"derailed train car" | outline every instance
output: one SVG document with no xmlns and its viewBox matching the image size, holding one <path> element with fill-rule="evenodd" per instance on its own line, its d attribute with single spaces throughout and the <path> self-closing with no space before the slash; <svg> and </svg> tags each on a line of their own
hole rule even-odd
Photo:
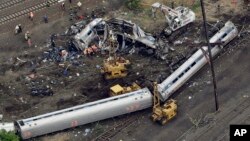
<svg viewBox="0 0 250 141">
<path fill-rule="evenodd" d="M 18 120 L 15 124 L 17 128 L 17 131 L 23 139 L 26 139 L 53 132 L 66 129 L 93 122 L 125 114 L 144 109 L 152 106 L 152 96 L 150 92 L 147 88 L 146 88 L 122 95 L 109 98 L 88 103 L 70 108 L 65 109 L 30 118 L 26 119 Z"/>
<path fill-rule="evenodd" d="M 158 89 L 162 100 L 164 101 L 173 93 L 178 89 L 190 78 L 205 65 L 208 61 L 204 53 L 207 54 L 208 52 L 208 47 L 204 46 L 195 53 L 183 64 L 173 73 L 166 79 L 160 84 L 158 84 Z M 211 52 L 213 56 L 217 55 L 226 44 L 227 44 L 238 35 L 238 31 L 234 24 L 230 21 L 228 21 L 223 28 L 212 37 L 209 41 L 211 43 L 222 42 L 221 46 L 218 45 L 212 46 Z"/>
<path fill-rule="evenodd" d="M 50 133 L 85 124 L 121 115 L 148 108 L 152 106 L 152 95 L 150 91 L 146 88 L 140 90 L 129 93 L 126 94 L 92 102 L 66 109 L 30 118 L 16 121 L 15 125 L 16 125 L 18 133 L 20 134 L 23 139 L 27 139 L 45 134 Z M 164 101 L 187 81 L 191 77 L 207 63 L 206 57 L 204 56 L 204 52 L 207 53 L 207 47 L 203 47 L 199 50 L 192 56 L 178 69 L 173 73 L 165 80 L 160 84 L 158 86 L 159 93 L 161 97 L 162 101 Z M 210 39 L 210 43 L 220 42 L 224 43 L 220 46 L 216 45 L 212 47 L 212 55 L 214 56 L 219 53 L 223 46 L 227 44 L 238 35 L 238 30 L 232 22 L 227 22 L 223 28 Z"/>
</svg>

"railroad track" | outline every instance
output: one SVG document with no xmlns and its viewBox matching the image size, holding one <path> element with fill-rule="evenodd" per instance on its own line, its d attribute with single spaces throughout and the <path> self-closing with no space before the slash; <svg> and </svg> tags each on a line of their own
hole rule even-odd
<svg viewBox="0 0 250 141">
<path fill-rule="evenodd" d="M 27 15 L 31 12 L 35 12 L 43 9 L 47 7 L 47 3 L 46 2 L 42 2 L 44 3 L 41 3 L 37 5 L 26 8 L 18 12 L 13 13 L 9 15 L 4 16 L 0 18 L 0 25 L 2 25 L 14 20 L 15 20 L 24 16 L 29 16 Z M 50 6 L 51 6 L 57 3 L 59 1 L 57 0 L 50 0 L 48 1 Z M 6 9 L 11 2 L 13 5 L 13 3 L 12 0 L 11 0 L 10 2 L 6 2 L 6 5 L 3 5 L 3 9 L 4 8 Z M 19 2 L 20 4 L 20 1 L 24 1 L 22 0 L 13 0 L 14 1 L 15 1 L 14 4 L 15 4 Z M 2 7 L 2 6 L 1 4 L 0 6 Z M 2 9 L 1 7 L 0 10 L 1 9 Z"/>
<path fill-rule="evenodd" d="M 248 43 L 250 35 L 250 32 L 247 32 L 249 29 L 249 28 L 245 30 L 246 32 L 246 33 L 240 37 L 237 38 L 232 41 L 226 46 L 224 47 L 226 48 L 223 48 L 221 53 L 219 54 L 220 58 L 222 56 L 231 54 L 232 52 L 242 48 L 242 45 L 246 46 L 244 47 L 248 46 L 246 44 Z"/>
<path fill-rule="evenodd" d="M 108 130 L 103 133 L 93 140 L 91 141 L 110 141 L 113 136 L 114 136 L 122 130 L 131 125 L 135 123 L 135 120 L 136 122 L 138 118 L 137 114 L 136 116 L 128 115 L 129 116 L 125 117 L 125 119 L 118 121 L 118 123 L 113 126 Z"/>
<path fill-rule="evenodd" d="M 200 139 L 204 133 L 206 133 L 212 131 L 217 125 L 218 124 L 222 126 L 222 125 L 226 125 L 234 119 L 241 113 L 242 113 L 250 106 L 249 99 L 249 98 L 244 99 L 246 100 L 241 101 L 237 101 L 238 103 L 235 107 L 230 110 L 229 110 L 224 114 L 219 117 L 217 117 L 214 119 L 216 122 L 210 124 L 197 135 L 196 135 L 191 139 L 194 140 L 200 140 Z M 185 139 L 188 134 L 192 134 L 192 133 L 196 132 L 196 128 L 197 127 L 193 126 L 191 128 L 184 133 L 178 138 L 177 137 L 176 141 L 181 141 Z M 216 141 L 219 141 L 223 139 L 224 137 L 224 135 L 220 136 L 222 137 L 218 137 Z M 242 119 L 244 120 L 240 122 L 242 123 L 248 119 Z M 226 135 L 228 135 L 227 133 Z"/>
<path fill-rule="evenodd" d="M 20 4 L 26 1 L 24 0 L 10 0 L 2 2 L 0 4 L 0 11 L 7 9 L 18 4 Z"/>
<path fill-rule="evenodd" d="M 230 122 L 234 119 L 240 114 L 244 112 L 250 105 L 249 100 L 247 97 L 245 100 L 238 104 L 237 104 L 236 108 L 234 108 L 229 112 L 218 119 L 214 119 L 216 120 L 216 123 L 218 123 L 220 125 L 228 125 L 226 124 Z M 207 128 L 204 132 L 205 133 L 209 132 L 209 130 L 212 131 L 210 130 L 214 128 L 212 127 L 216 127 L 216 124 L 213 126 L 211 126 Z M 196 140 L 201 140 L 198 138 L 202 138 L 202 136 L 203 134 L 200 134 L 196 136 L 195 137 Z M 217 139 L 217 140 L 221 140 L 219 139 L 221 138 Z"/>
</svg>

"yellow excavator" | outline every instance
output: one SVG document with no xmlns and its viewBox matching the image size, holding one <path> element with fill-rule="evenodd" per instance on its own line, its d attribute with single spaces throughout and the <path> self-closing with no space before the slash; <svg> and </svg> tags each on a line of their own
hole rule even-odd
<svg viewBox="0 0 250 141">
<path fill-rule="evenodd" d="M 130 61 L 125 59 L 122 57 L 117 57 L 116 54 L 116 49 L 118 45 L 118 43 L 114 35 L 111 30 L 110 35 L 110 37 L 108 41 L 109 49 L 109 58 L 105 59 L 104 62 L 103 66 L 101 70 L 101 72 L 106 80 L 109 79 L 113 79 L 126 77 L 128 73 L 128 72 L 127 68 L 129 64 L 130 66 Z"/>
<path fill-rule="evenodd" d="M 141 88 L 138 84 L 134 82 L 131 86 L 126 87 L 122 87 L 122 86 L 118 84 L 113 86 L 110 88 L 110 92 L 109 95 L 111 96 L 115 96 L 120 95 L 126 93 L 127 93 L 141 89 Z"/>
<path fill-rule="evenodd" d="M 151 116 L 152 120 L 155 122 L 159 122 L 163 125 L 164 125 L 170 120 L 176 116 L 177 112 L 177 104 L 176 100 L 171 99 L 166 102 L 162 107 L 160 104 L 160 99 L 157 87 L 157 83 L 155 82 L 154 81 L 154 86 L 153 107 L 153 112 Z"/>
</svg>

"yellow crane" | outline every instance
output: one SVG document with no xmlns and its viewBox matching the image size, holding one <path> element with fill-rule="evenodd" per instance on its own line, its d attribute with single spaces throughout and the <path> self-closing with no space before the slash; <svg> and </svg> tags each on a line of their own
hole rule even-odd
<svg viewBox="0 0 250 141">
<path fill-rule="evenodd" d="M 108 41 L 109 49 L 109 56 L 108 58 L 104 60 L 103 66 L 101 70 L 101 72 L 104 76 L 105 79 L 113 79 L 126 77 L 128 73 L 127 66 L 130 65 L 130 61 L 125 59 L 122 57 L 117 57 L 116 54 L 116 49 L 118 45 L 118 43 L 115 36 L 111 30 L 110 35 L 110 37 Z"/>
<path fill-rule="evenodd" d="M 158 83 L 154 82 L 154 86 L 153 107 L 153 112 L 151 116 L 151 117 L 154 122 L 158 121 L 159 122 L 163 125 L 164 125 L 170 120 L 176 116 L 177 112 L 177 104 L 176 100 L 171 99 L 166 102 L 162 107 L 160 104 L 160 100 L 159 93 L 157 88 L 157 84 Z"/>
</svg>

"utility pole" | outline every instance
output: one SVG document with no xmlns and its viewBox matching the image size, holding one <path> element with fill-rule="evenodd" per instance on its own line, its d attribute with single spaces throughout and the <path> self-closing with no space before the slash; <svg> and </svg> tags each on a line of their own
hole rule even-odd
<svg viewBox="0 0 250 141">
<path fill-rule="evenodd" d="M 200 0 L 201 7 L 203 19 L 203 25 L 204 27 L 206 40 L 208 48 L 209 58 L 209 62 L 211 70 L 213 82 L 214 91 L 215 105 L 216 111 L 218 111 L 219 107 L 218 103 L 217 90 L 216 79 L 214 69 L 213 60 L 211 50 L 211 46 L 209 41 L 207 32 L 206 19 L 206 14 L 205 12 L 203 0 Z"/>
</svg>

